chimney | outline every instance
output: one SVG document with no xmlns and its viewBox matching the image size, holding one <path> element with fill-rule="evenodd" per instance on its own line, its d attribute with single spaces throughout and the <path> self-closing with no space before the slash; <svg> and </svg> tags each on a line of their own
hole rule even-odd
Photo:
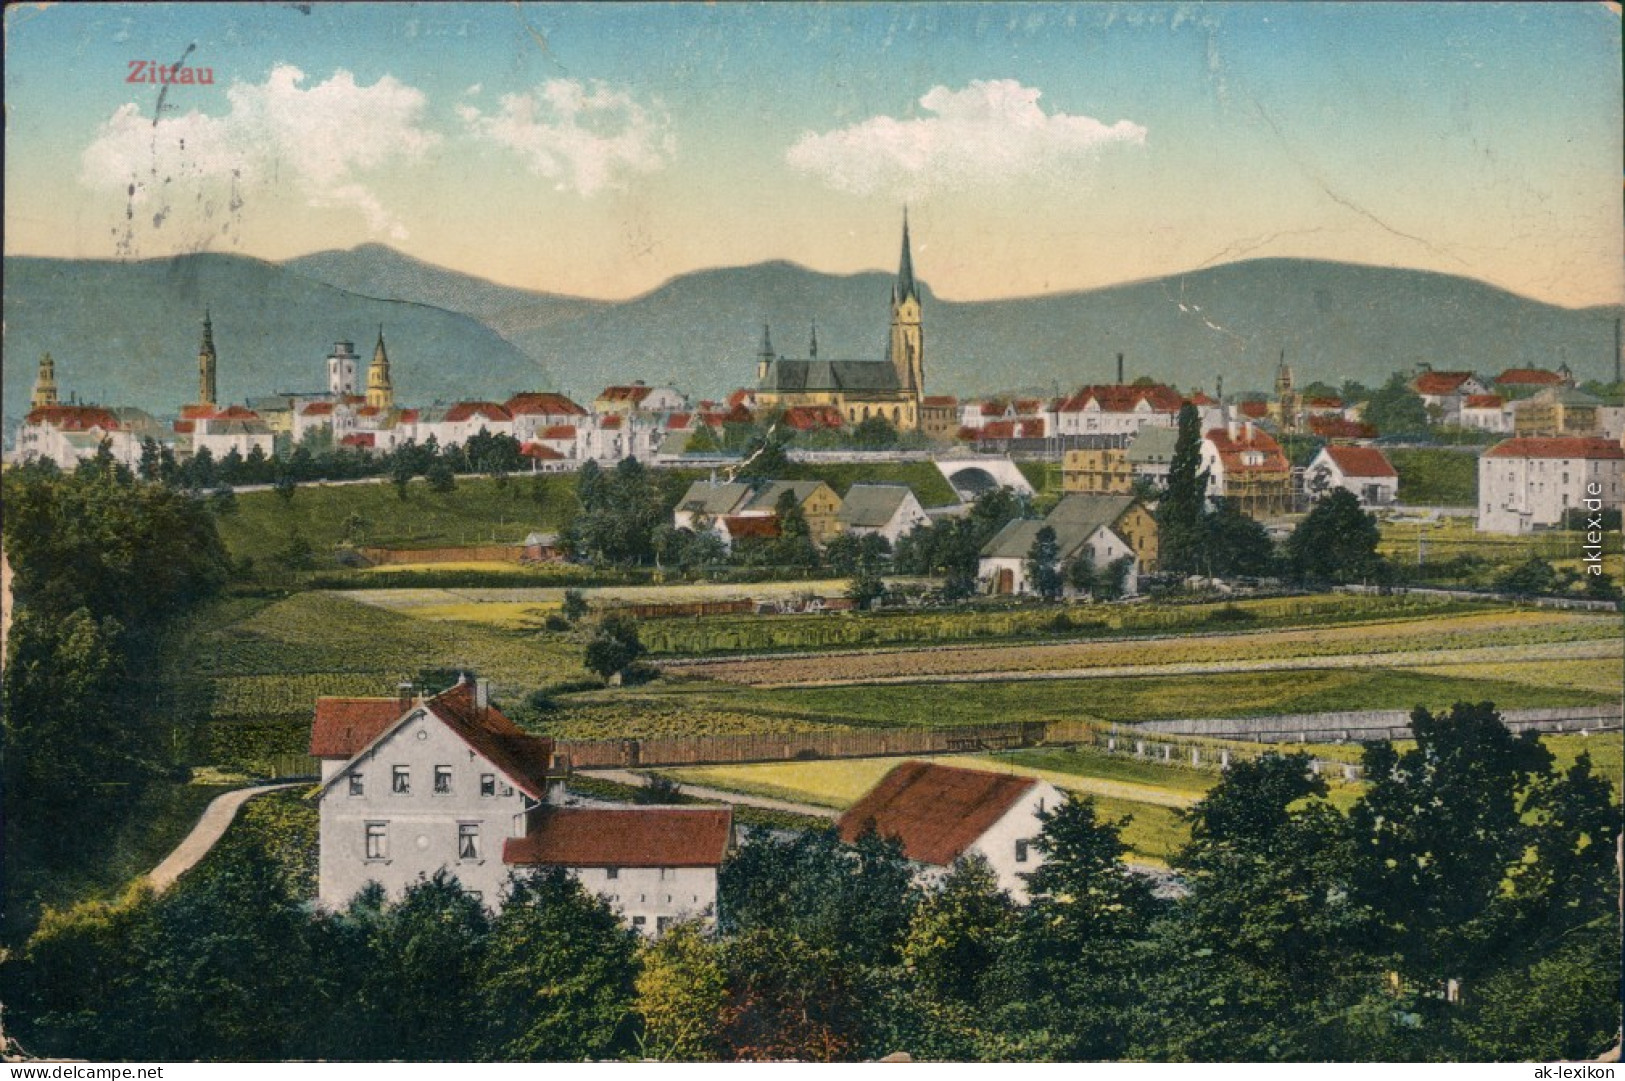
<svg viewBox="0 0 1625 1081">
<path fill-rule="evenodd" d="M 1251 444 L 1254 439 L 1254 424 L 1250 419 L 1244 422 L 1243 430 L 1246 443 Z"/>
<path fill-rule="evenodd" d="M 397 691 L 399 709 L 404 713 L 411 706 L 414 695 L 414 684 L 410 681 L 403 681 L 398 684 Z"/>
<path fill-rule="evenodd" d="M 1236 420 L 1232 418 L 1227 420 L 1226 427 L 1228 437 L 1233 441 L 1238 437 L 1238 424 Z"/>
<path fill-rule="evenodd" d="M 1120 386 L 1125 384 L 1124 359 L 1124 354 L 1120 352 L 1117 355 L 1116 383 Z"/>
<path fill-rule="evenodd" d="M 482 712 L 489 708 L 490 686 L 490 680 L 483 678 L 475 678 L 474 683 L 474 701 L 476 708 Z"/>
</svg>

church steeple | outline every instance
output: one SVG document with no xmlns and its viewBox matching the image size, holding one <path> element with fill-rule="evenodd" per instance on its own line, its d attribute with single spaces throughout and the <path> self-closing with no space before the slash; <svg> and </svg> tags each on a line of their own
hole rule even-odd
<svg viewBox="0 0 1625 1081">
<path fill-rule="evenodd" d="M 366 397 L 368 406 L 387 412 L 394 408 L 392 379 L 385 345 L 382 325 L 380 325 L 374 356 L 368 371 Z"/>
<path fill-rule="evenodd" d="M 37 379 L 33 391 L 30 408 L 35 409 L 58 404 L 58 393 L 54 371 L 54 360 L 48 352 L 41 357 Z"/>
<path fill-rule="evenodd" d="M 899 388 L 913 397 L 916 415 L 923 392 L 923 333 L 921 305 L 914 273 L 906 208 L 904 212 L 902 246 L 898 275 L 892 291 L 890 339 L 888 345 L 888 359 L 895 368 Z"/>
<path fill-rule="evenodd" d="M 764 323 L 761 341 L 758 352 L 758 381 L 760 386 L 766 386 L 771 374 L 775 355 L 770 336 L 770 327 Z"/>
<path fill-rule="evenodd" d="M 198 357 L 199 371 L 199 404 L 213 406 L 217 404 L 217 358 L 212 335 L 212 320 L 210 310 L 206 307 L 201 344 Z"/>
<path fill-rule="evenodd" d="M 809 346 L 809 359 L 816 359 L 818 355 L 818 343 L 816 327 L 816 321 L 814 321 L 811 326 Z"/>
</svg>

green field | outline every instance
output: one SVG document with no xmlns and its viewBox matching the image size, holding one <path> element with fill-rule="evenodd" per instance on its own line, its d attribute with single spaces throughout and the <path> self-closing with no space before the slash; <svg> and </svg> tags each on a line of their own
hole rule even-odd
<svg viewBox="0 0 1625 1081">
<path fill-rule="evenodd" d="M 1391 448 L 1384 451 L 1399 476 L 1399 498 L 1404 504 L 1471 507 L 1476 505 L 1478 457 L 1473 451 L 1436 448 Z"/>
</svg>

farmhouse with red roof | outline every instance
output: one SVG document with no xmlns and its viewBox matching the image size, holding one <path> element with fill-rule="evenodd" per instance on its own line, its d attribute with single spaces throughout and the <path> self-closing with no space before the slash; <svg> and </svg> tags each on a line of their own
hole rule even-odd
<svg viewBox="0 0 1625 1081">
<path fill-rule="evenodd" d="M 1028 777 L 910 760 L 895 767 L 838 820 L 841 838 L 850 844 L 869 830 L 901 842 L 904 856 L 921 866 L 925 878 L 942 874 L 961 856 L 979 855 L 986 859 L 1004 890 L 1021 903 L 1028 899 L 1025 876 L 1038 868 L 1044 858 L 1033 844 L 1041 831 L 1040 813 L 1058 808 L 1065 798 L 1051 783 Z"/>
<path fill-rule="evenodd" d="M 1242 512 L 1255 517 L 1284 513 L 1291 503 L 1291 471 L 1290 464 L 1275 439 L 1249 420 L 1208 431 L 1202 445 L 1201 464 L 1210 474 L 1209 495 L 1231 499 Z"/>
<path fill-rule="evenodd" d="M 1359 499 L 1363 507 L 1387 506 L 1397 501 L 1399 477 L 1397 473 L 1382 451 L 1374 447 L 1342 445 L 1330 445 L 1322 448 L 1305 470 L 1305 486 L 1311 498 L 1320 498 L 1339 488 L 1349 491 Z"/>
</svg>

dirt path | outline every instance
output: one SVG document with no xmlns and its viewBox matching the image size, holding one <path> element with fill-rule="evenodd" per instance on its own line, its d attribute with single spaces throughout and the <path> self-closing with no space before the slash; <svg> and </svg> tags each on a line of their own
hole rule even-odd
<svg viewBox="0 0 1625 1081">
<path fill-rule="evenodd" d="M 146 878 L 156 892 L 162 893 L 203 858 L 226 832 L 241 806 L 251 799 L 268 792 L 300 786 L 307 782 L 289 782 L 240 789 L 222 795 L 210 802 L 192 830 L 182 841 Z"/>
</svg>

